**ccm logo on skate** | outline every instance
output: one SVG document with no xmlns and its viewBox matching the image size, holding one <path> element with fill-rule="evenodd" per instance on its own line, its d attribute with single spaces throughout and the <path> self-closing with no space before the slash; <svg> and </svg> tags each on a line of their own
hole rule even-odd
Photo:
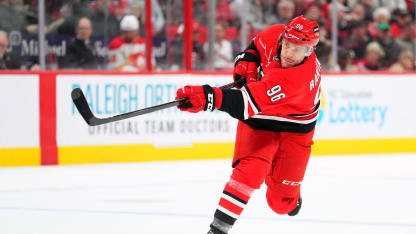
<svg viewBox="0 0 416 234">
<path fill-rule="evenodd" d="M 283 179 L 282 184 L 292 186 L 300 186 L 302 183 L 302 181 L 296 182 L 285 180 L 284 181 Z"/>
</svg>

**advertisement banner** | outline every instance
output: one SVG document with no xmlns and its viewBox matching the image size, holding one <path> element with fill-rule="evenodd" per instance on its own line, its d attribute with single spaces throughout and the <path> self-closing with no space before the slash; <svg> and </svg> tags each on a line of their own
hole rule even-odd
<svg viewBox="0 0 416 234">
<path fill-rule="evenodd" d="M 321 105 L 318 122 L 315 134 L 315 139 L 357 139 L 380 138 L 397 138 L 416 137 L 416 124 L 410 120 L 416 113 L 413 102 L 416 100 L 416 94 L 413 90 L 416 85 L 416 77 L 409 75 L 390 75 L 345 75 L 339 76 L 329 75 L 323 76 L 322 86 Z"/>
<path fill-rule="evenodd" d="M 0 148 L 35 147 L 39 147 L 39 79 L 38 75 L 0 75 L 0 104 L 2 111 L 1 110 L 0 132 Z"/>
<path fill-rule="evenodd" d="M 152 144 L 158 147 L 190 146 L 194 143 L 229 142 L 234 141 L 237 122 L 225 113 L 218 111 L 193 114 L 180 111 L 175 107 L 125 120 L 94 127 L 88 126 L 77 111 L 71 100 L 71 91 L 75 88 L 81 88 L 84 93 L 92 111 L 98 117 L 106 117 L 120 114 L 173 101 L 176 95 L 176 90 L 185 85 L 197 85 L 208 84 L 218 87 L 233 81 L 231 76 L 193 75 L 184 74 L 166 75 L 57 75 L 57 142 L 59 146 L 113 145 L 134 144 Z"/>
<path fill-rule="evenodd" d="M 235 138 L 236 120 L 231 118 L 228 114 L 218 111 L 193 114 L 178 111 L 175 107 L 168 109 L 126 120 L 95 127 L 89 127 L 80 116 L 71 100 L 70 95 L 71 90 L 78 87 L 82 89 L 94 114 L 100 117 L 112 116 L 168 102 L 173 100 L 177 89 L 187 84 L 198 85 L 207 83 L 218 87 L 232 81 L 230 76 L 224 75 L 164 74 L 147 75 L 57 75 L 57 137 L 59 146 L 111 145 L 130 144 L 152 144 L 158 147 L 164 147 L 189 146 L 195 143 L 233 142 Z M 315 135 L 315 140 L 360 139 L 401 138 L 416 138 L 416 126 L 406 119 L 415 115 L 416 109 L 410 108 L 412 100 L 416 100 L 416 93 L 412 91 L 412 87 L 416 87 L 416 79 L 409 75 L 398 75 L 392 76 L 387 74 L 370 76 L 366 75 L 324 75 L 322 84 L 321 107 Z"/>
</svg>

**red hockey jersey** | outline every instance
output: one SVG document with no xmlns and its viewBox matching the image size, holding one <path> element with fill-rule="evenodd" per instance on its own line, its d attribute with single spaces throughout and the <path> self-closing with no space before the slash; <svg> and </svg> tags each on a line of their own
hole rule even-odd
<svg viewBox="0 0 416 234">
<path fill-rule="evenodd" d="M 111 41 L 109 45 L 109 64 L 108 66 L 110 70 L 123 71 L 142 71 L 146 70 L 146 46 L 145 41 L 142 37 L 137 37 L 134 41 L 129 43 L 124 40 L 120 35 Z M 152 58 L 152 65 L 156 63 L 153 56 Z"/>
<path fill-rule="evenodd" d="M 239 90 L 223 90 L 223 102 L 220 109 L 229 113 L 234 117 L 241 120 L 255 129 L 285 132 L 292 132 L 305 133 L 310 131 L 314 128 L 318 114 L 320 99 L 321 66 L 314 52 L 302 63 L 296 66 L 288 68 L 282 68 L 280 64 L 280 46 L 279 41 L 285 25 L 273 25 L 258 34 L 253 43 L 256 48 L 250 47 L 257 51 L 261 59 L 260 65 L 264 75 L 259 81 L 250 83 L 244 86 Z"/>
</svg>

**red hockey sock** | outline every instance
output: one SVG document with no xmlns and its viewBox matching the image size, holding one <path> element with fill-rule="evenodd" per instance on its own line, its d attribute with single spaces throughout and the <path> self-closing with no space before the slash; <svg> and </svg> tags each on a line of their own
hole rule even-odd
<svg viewBox="0 0 416 234">
<path fill-rule="evenodd" d="M 224 189 L 220 200 L 219 205 L 214 215 L 214 220 L 211 225 L 225 233 L 229 231 L 244 209 L 254 190 L 254 188 L 249 187 L 249 186 L 232 179 L 230 179 L 226 185 Z"/>
</svg>

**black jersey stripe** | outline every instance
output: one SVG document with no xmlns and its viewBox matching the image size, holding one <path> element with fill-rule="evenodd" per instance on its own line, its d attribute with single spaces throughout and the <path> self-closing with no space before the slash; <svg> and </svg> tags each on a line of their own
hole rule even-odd
<svg viewBox="0 0 416 234">
<path fill-rule="evenodd" d="M 306 124 L 301 124 L 292 122 L 273 120 L 267 119 L 263 119 L 252 118 L 245 120 L 240 120 L 244 123 L 256 130 L 263 130 L 281 132 L 305 133 L 307 133 L 313 130 L 316 124 L 316 121 Z"/>
<path fill-rule="evenodd" d="M 245 201 L 242 199 L 231 193 L 226 191 L 225 189 L 223 192 L 223 193 L 242 203 L 246 205 L 247 203 L 247 201 Z"/>
<path fill-rule="evenodd" d="M 226 112 L 231 116 L 236 119 L 243 120 L 244 118 L 244 108 L 245 110 L 244 103 L 243 94 L 240 90 L 228 89 L 224 89 L 226 90 L 222 90 L 223 96 L 221 108 L 219 110 Z"/>
<path fill-rule="evenodd" d="M 308 114 L 290 114 L 287 116 L 298 117 L 303 117 L 308 116 L 313 114 L 318 110 L 320 106 L 320 102 L 318 102 L 318 103 L 312 112 Z"/>
</svg>

